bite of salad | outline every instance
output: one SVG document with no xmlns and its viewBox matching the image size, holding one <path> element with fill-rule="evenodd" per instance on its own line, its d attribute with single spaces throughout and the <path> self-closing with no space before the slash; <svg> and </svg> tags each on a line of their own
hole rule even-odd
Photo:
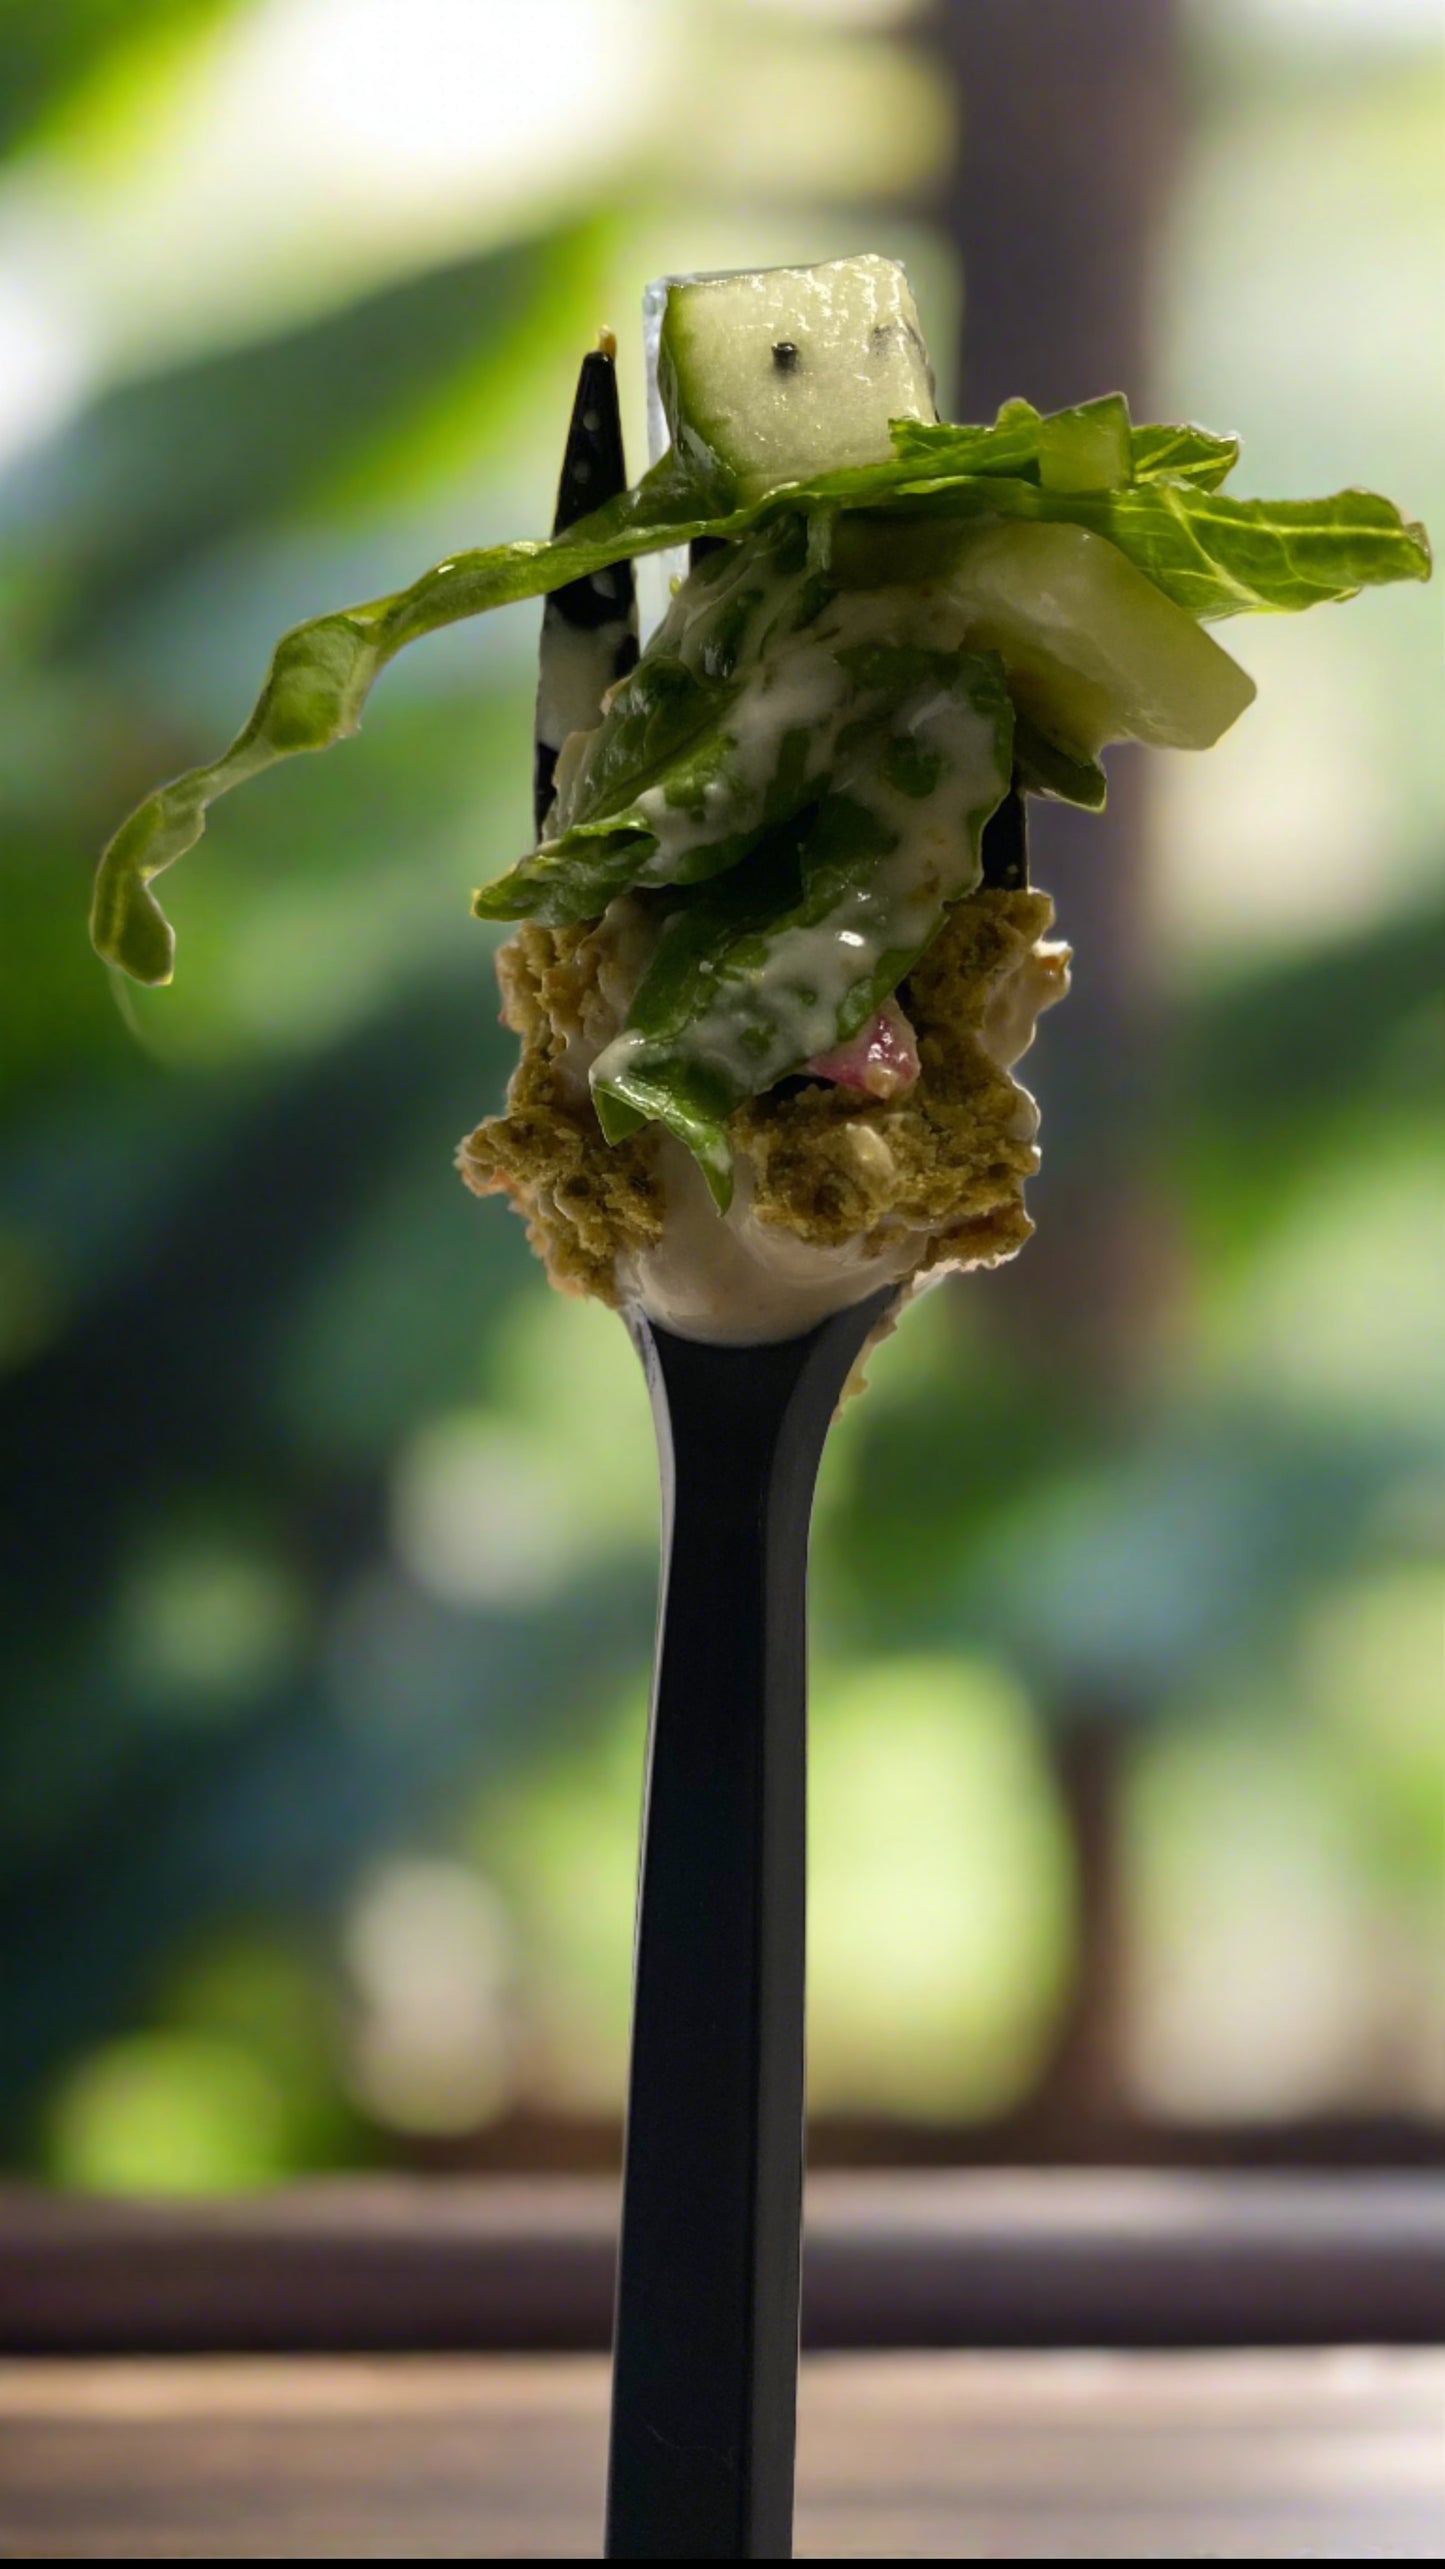
<svg viewBox="0 0 1445 2569">
<path fill-rule="evenodd" d="M 556 1279 L 707 1337 L 783 1336 L 878 1288 L 1012 1255 L 1029 1233 L 1023 1183 L 1037 1165 L 1034 1103 L 1010 1075 L 1042 1009 L 1066 988 L 1066 950 L 1049 940 L 1052 905 L 1028 884 L 1020 798 L 1035 793 L 1101 809 L 1110 741 L 1206 749 L 1252 702 L 1254 684 L 1206 628 L 1235 612 L 1297 609 L 1431 570 L 1425 532 L 1373 493 L 1270 502 L 1227 496 L 1238 441 L 1188 425 L 1137 425 L 1117 393 L 1048 415 L 1016 399 L 988 426 L 941 423 L 913 298 L 897 264 L 869 255 L 816 267 L 666 280 L 648 298 L 667 451 L 640 481 L 554 537 L 455 556 L 398 594 L 308 622 L 282 640 L 254 714 L 226 753 L 151 795 L 110 843 L 97 878 L 92 929 L 100 954 L 144 982 L 170 979 L 174 941 L 151 884 L 201 837 L 212 801 L 278 759 L 355 732 L 369 688 L 394 653 L 433 629 L 509 601 L 594 580 L 607 615 L 621 563 L 690 544 L 693 562 L 640 658 L 630 640 L 573 687 L 539 843 L 474 900 L 479 916 L 517 924 L 499 959 L 507 1015 L 523 1047 L 507 1104 L 462 1146 L 462 1172 L 477 1190 L 511 1195 Z"/>
</svg>

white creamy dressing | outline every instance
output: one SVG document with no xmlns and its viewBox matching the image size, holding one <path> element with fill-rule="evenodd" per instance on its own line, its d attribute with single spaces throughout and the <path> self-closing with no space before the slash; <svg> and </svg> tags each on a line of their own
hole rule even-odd
<svg viewBox="0 0 1445 2569">
<path fill-rule="evenodd" d="M 834 768 L 838 733 L 868 702 L 834 655 L 843 648 L 873 642 L 955 651 L 964 639 L 965 616 L 956 594 L 944 583 L 843 592 L 812 619 L 793 630 L 793 619 L 810 576 L 807 566 L 781 571 L 775 553 L 765 543 L 740 547 L 724 568 L 687 580 L 676 596 L 648 652 L 676 658 L 698 675 L 715 678 L 719 631 L 729 632 L 729 658 L 744 677 L 731 698 L 719 693 L 719 712 L 725 723 L 725 763 L 688 801 L 672 801 L 664 783 L 647 788 L 635 798 L 636 822 L 657 840 L 657 850 L 637 875 L 640 883 L 662 885 L 682 879 L 688 855 L 721 835 L 755 827 L 777 772 L 783 741 L 788 734 L 804 734 L 808 745 L 802 784 L 819 781 Z M 589 815 L 589 741 L 580 743 L 559 774 L 557 831 Z M 750 600 L 740 631 L 736 623 L 739 599 Z"/>
<path fill-rule="evenodd" d="M 640 794 L 636 807 L 641 823 L 658 839 L 657 853 L 640 872 L 640 881 L 661 884 L 677 881 L 679 860 L 722 833 L 751 826 L 776 773 L 784 737 L 791 731 L 808 735 L 807 783 L 822 777 L 830 767 L 837 730 L 857 698 L 835 658 L 807 632 L 792 646 L 761 662 L 728 711 L 727 766 L 708 782 L 696 803 L 670 802 L 662 785 Z"/>
<path fill-rule="evenodd" d="M 795 1335 L 911 1273 L 926 1243 L 925 1233 L 901 1228 L 886 1254 L 869 1257 L 857 1243 L 834 1249 L 803 1241 L 780 1226 L 762 1223 L 750 1209 L 751 1174 L 744 1156 L 736 1157 L 734 1199 L 726 1217 L 719 1213 L 697 1161 L 673 1136 L 661 1135 L 660 1147 L 666 1207 L 663 1237 L 652 1249 L 618 1262 L 623 1298 L 678 1335 L 721 1344 L 760 1344 Z"/>
<path fill-rule="evenodd" d="M 872 808 L 894 840 L 891 852 L 872 861 L 863 880 L 841 883 L 822 918 L 769 933 L 762 958 L 746 970 L 720 975 L 717 1005 L 699 1015 L 676 1044 L 690 1059 L 754 1094 L 836 1042 L 840 1013 L 854 992 L 873 983 L 885 955 L 917 952 L 933 937 L 944 904 L 969 892 L 978 881 L 975 816 L 992 808 L 1003 788 L 994 719 L 953 695 L 938 691 L 925 696 L 903 720 L 921 748 L 938 751 L 943 765 L 940 784 L 922 800 L 892 788 L 877 773 L 875 744 L 833 764 L 834 785 Z M 613 1079 L 649 1047 L 646 1036 L 624 1031 L 598 1062 L 598 1079 Z"/>
<path fill-rule="evenodd" d="M 803 729 L 809 736 L 808 773 L 869 806 L 895 839 L 892 852 L 872 864 L 864 881 L 841 887 L 826 917 L 770 936 L 764 961 L 744 976 L 724 976 L 716 1005 L 688 1029 L 685 1048 L 692 1059 L 755 1092 L 836 1041 L 839 1012 L 853 992 L 872 981 L 885 954 L 918 949 L 933 935 L 942 902 L 964 896 L 979 879 L 973 821 L 1002 791 L 994 720 L 946 689 L 926 689 L 891 721 L 940 757 L 942 772 L 936 791 L 919 799 L 889 786 L 878 770 L 876 741 L 838 755 L 838 734 L 867 701 L 835 655 L 842 649 L 873 643 L 947 650 L 959 646 L 962 616 L 945 587 L 929 585 L 842 593 L 809 625 L 764 647 L 727 716 L 733 749 L 727 770 L 690 811 L 668 805 L 661 787 L 641 797 L 638 806 L 659 841 L 659 856 L 640 879 L 671 879 L 686 848 L 717 834 L 734 810 L 741 824 L 762 805 L 786 733 Z M 670 618 L 670 642 L 685 658 L 704 622 L 715 623 L 718 601 L 744 582 L 736 571 L 693 606 L 681 593 Z M 646 1038 L 624 1032 L 607 1048 L 598 1077 L 616 1078 L 646 1046 Z M 772 591 L 753 621 L 798 589 L 800 574 L 782 581 L 772 572 Z"/>
</svg>

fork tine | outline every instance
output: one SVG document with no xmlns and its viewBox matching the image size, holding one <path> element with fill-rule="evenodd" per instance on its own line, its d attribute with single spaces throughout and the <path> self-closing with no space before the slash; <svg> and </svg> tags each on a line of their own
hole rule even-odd
<svg viewBox="0 0 1445 2569">
<path fill-rule="evenodd" d="M 624 562 L 560 588 L 545 601 L 540 645 L 534 765 L 534 821 L 542 835 L 551 805 L 557 756 L 568 733 L 597 724 L 605 691 L 634 665 L 638 653 L 635 585 L 631 562 Z M 628 486 L 615 371 L 615 342 L 604 332 L 597 348 L 583 359 L 563 459 L 553 530 L 559 534 Z"/>
<path fill-rule="evenodd" d="M 985 825 L 981 841 L 982 882 L 985 887 L 1010 890 L 1030 889 L 1026 798 L 1017 781 Z"/>
</svg>

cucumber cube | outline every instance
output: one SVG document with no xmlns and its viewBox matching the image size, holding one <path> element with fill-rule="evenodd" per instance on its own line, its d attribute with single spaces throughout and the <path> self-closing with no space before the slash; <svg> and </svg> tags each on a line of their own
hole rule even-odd
<svg viewBox="0 0 1445 2569">
<path fill-rule="evenodd" d="M 890 419 L 936 417 L 933 377 L 906 274 L 898 262 L 868 254 L 818 265 L 665 279 L 648 292 L 649 314 L 660 313 L 656 358 L 657 388 L 674 445 L 715 500 L 739 505 L 771 487 L 838 468 L 888 459 Z"/>
<path fill-rule="evenodd" d="M 1081 492 L 1124 488 L 1132 480 L 1132 441 L 1129 408 L 1124 397 L 1115 393 L 1076 407 L 1046 415 L 1039 423 L 1039 479 L 1046 489 Z"/>
<path fill-rule="evenodd" d="M 1255 682 L 1187 612 L 1167 597 L 1105 537 L 1070 523 L 996 522 L 959 530 L 946 577 L 966 617 L 968 647 L 999 652 L 1015 702 L 1048 737 L 1090 757 L 1108 741 L 1127 737 L 1157 746 L 1202 749 L 1213 745 L 1255 698 Z"/>
<path fill-rule="evenodd" d="M 947 598 L 960 616 L 965 647 L 1000 654 L 1015 707 L 1045 739 L 1084 765 L 1108 742 L 1130 737 L 1157 746 L 1209 748 L 1254 700 L 1255 682 L 1189 613 L 1167 596 L 1105 536 L 1069 522 L 977 518 L 956 526 L 938 518 L 913 520 L 857 515 L 839 521 L 830 568 L 844 588 L 916 587 Z"/>
</svg>

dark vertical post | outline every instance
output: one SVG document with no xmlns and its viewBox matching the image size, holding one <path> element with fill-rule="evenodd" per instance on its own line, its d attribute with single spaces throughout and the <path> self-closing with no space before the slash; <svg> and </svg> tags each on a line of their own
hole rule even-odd
<svg viewBox="0 0 1445 2569">
<path fill-rule="evenodd" d="M 939 0 L 934 39 L 960 94 L 960 147 L 940 206 L 965 271 L 960 415 L 985 419 L 1012 394 L 1052 408 L 1118 388 L 1147 416 L 1153 265 L 1180 143 L 1180 9 L 1174 0 Z M 1059 897 L 1061 926 L 1078 950 L 1074 994 L 1059 1021 L 1046 1021 L 1027 1073 L 1044 1106 L 1044 1170 L 1030 1192 L 1041 1229 L 1016 1267 L 968 1283 L 1002 1341 L 1055 1371 L 1062 1400 L 1114 1414 L 1140 1381 L 1171 1261 L 1163 1207 L 1147 1176 L 1157 1006 L 1148 935 L 1143 753 L 1109 752 L 1109 807 L 1102 819 L 1042 801 L 1031 806 L 1032 879 Z M 1074 2004 L 1050 2084 L 1061 2110 L 1117 2113 L 1116 1840 L 1110 1814 L 1120 1705 L 1059 1700 L 1049 1708 L 1064 1742 L 1058 1777 L 1073 1818 L 1086 1948 Z M 1053 1058 L 1068 1061 L 1068 1082 L 1050 1079 Z"/>
</svg>

